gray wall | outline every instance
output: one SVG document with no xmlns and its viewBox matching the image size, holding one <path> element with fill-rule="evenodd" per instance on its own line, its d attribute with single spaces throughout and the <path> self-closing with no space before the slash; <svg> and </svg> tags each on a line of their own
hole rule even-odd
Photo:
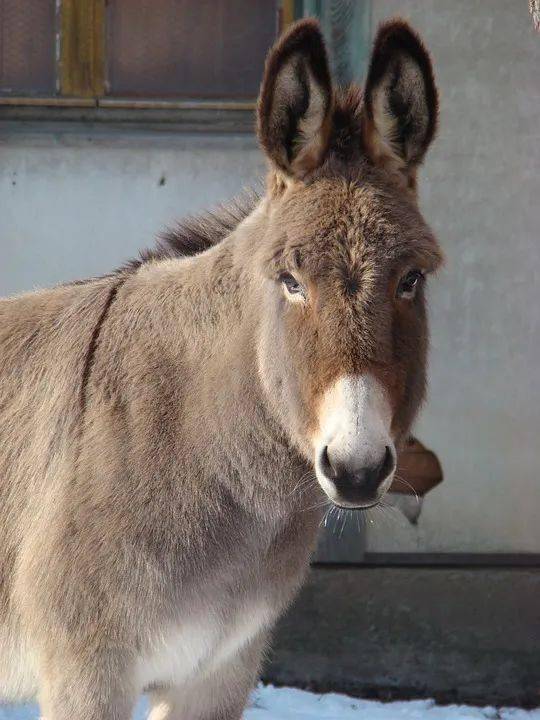
<svg viewBox="0 0 540 720">
<path fill-rule="evenodd" d="M 433 343 L 430 399 L 418 428 L 419 437 L 440 454 L 446 481 L 427 497 L 418 525 L 412 526 L 398 513 L 384 515 L 374 511 L 368 521 L 369 551 L 540 551 L 540 508 L 536 445 L 540 428 L 540 390 L 536 376 L 540 362 L 540 314 L 538 310 L 540 165 L 540 37 L 533 33 L 525 0 L 374 0 L 374 22 L 399 12 L 409 17 L 424 35 L 434 57 L 442 93 L 441 130 L 422 177 L 421 195 L 424 212 L 439 235 L 449 262 L 431 288 Z M 149 244 L 156 231 L 183 214 L 224 200 L 262 172 L 263 162 L 251 138 L 132 132 L 80 128 L 77 132 L 17 126 L 0 130 L 0 295 L 106 271 Z"/>
<path fill-rule="evenodd" d="M 218 137 L 175 133 L 165 127 L 159 132 L 101 127 L 77 126 L 65 129 L 60 122 L 53 126 L 10 124 L 8 128 L 0 127 L 0 242 L 3 258 L 0 268 L 0 296 L 62 281 L 106 272 L 153 243 L 156 233 L 182 216 L 224 202 L 264 172 L 264 162 L 252 137 L 240 136 Z"/>
</svg>

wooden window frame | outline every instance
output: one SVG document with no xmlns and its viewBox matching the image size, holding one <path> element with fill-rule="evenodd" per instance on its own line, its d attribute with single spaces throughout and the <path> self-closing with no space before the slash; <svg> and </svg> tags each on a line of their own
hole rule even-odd
<svg viewBox="0 0 540 720">
<path fill-rule="evenodd" d="M 0 96 L 0 119 L 5 120 L 48 120 L 53 121 L 133 123 L 147 125 L 167 123 L 190 131 L 253 132 L 256 100 L 239 100 L 221 99 L 203 100 L 120 98 L 105 96 L 106 54 L 106 0 L 60 0 L 57 20 L 58 96 Z M 280 0 L 278 22 L 280 31 L 295 19 L 295 0 Z"/>
</svg>

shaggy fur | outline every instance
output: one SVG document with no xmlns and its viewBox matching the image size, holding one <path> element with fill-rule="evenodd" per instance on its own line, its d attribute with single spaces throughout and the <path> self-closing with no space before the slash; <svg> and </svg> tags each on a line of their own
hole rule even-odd
<svg viewBox="0 0 540 720">
<path fill-rule="evenodd" d="M 374 375 L 388 397 L 395 443 L 406 436 L 423 397 L 428 334 L 423 283 L 406 299 L 397 291 L 412 268 L 430 274 L 441 261 L 440 251 L 417 206 L 407 161 L 389 164 L 385 152 L 393 147 L 392 126 L 365 106 L 357 88 L 339 92 L 331 86 L 322 38 L 314 21 L 298 23 L 270 54 L 259 100 L 259 137 L 271 163 L 266 193 L 244 206 L 183 224 L 138 261 L 110 276 L 0 301 L 0 698 L 14 700 L 38 696 L 47 720 L 127 720 L 140 691 L 151 692 L 152 720 L 238 720 L 255 679 L 268 632 L 301 585 L 315 544 L 325 499 L 315 480 L 313 437 L 318 428 L 321 400 L 331 384 L 344 375 Z M 428 87 L 406 79 L 424 77 L 428 56 L 411 30 L 405 78 L 400 77 L 404 23 L 385 26 L 376 42 L 372 67 L 393 67 L 392 84 L 374 82 L 373 88 L 409 87 L 401 96 L 412 122 L 400 124 L 399 147 L 416 166 L 432 135 L 424 110 L 430 107 Z M 282 282 L 285 272 L 294 275 L 303 291 L 292 302 Z M 379 108 L 397 107 L 389 97 L 382 97 Z"/>
<path fill-rule="evenodd" d="M 170 229 L 162 234 L 158 239 L 156 247 L 142 251 L 139 259 L 130 261 L 117 272 L 136 271 L 143 263 L 177 257 L 186 257 L 198 254 L 208 249 L 219 242 L 232 232 L 242 221 L 252 213 L 260 199 L 260 195 L 254 190 L 249 190 L 229 203 L 212 212 L 207 212 L 195 217 L 190 217 L 178 223 L 176 227 Z"/>
</svg>

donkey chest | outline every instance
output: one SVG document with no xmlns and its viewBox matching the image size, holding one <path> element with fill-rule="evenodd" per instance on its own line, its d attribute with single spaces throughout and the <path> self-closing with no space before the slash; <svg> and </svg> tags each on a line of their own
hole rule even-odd
<svg viewBox="0 0 540 720">
<path fill-rule="evenodd" d="M 219 602 L 191 615 L 182 622 L 164 627 L 150 642 L 146 651 L 138 660 L 138 676 L 141 687 L 145 688 L 155 685 L 183 682 L 200 673 L 210 674 L 224 664 L 231 661 L 261 630 L 270 625 L 276 614 L 269 603 L 257 600 L 226 607 Z"/>
<path fill-rule="evenodd" d="M 263 630 L 271 626 L 297 586 L 307 564 L 306 537 L 295 537 L 291 545 L 288 523 L 285 530 L 281 526 L 269 528 L 264 536 L 260 526 L 258 533 L 247 533 L 258 539 L 251 544 L 239 545 L 238 551 L 229 552 L 216 572 L 211 572 L 206 581 L 199 579 L 198 587 L 192 587 L 193 597 L 198 598 L 196 603 L 187 603 L 180 610 L 177 623 L 164 625 L 150 638 L 145 652 L 138 660 L 139 679 L 142 687 L 183 682 L 201 673 L 211 673 L 225 663 L 229 663 Z"/>
</svg>

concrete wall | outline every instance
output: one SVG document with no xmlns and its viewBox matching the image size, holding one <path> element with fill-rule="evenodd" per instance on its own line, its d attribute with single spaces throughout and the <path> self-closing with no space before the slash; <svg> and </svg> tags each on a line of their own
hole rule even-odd
<svg viewBox="0 0 540 720">
<path fill-rule="evenodd" d="M 432 348 L 429 403 L 419 425 L 419 437 L 440 455 L 446 481 L 427 498 L 418 527 L 399 521 L 370 525 L 370 547 L 379 550 L 429 550 L 540 551 L 540 479 L 538 475 L 538 439 L 540 435 L 540 384 L 537 379 L 540 362 L 540 313 L 538 299 L 540 270 L 540 36 L 533 31 L 526 3 L 515 0 L 374 0 L 374 24 L 398 12 L 411 20 L 424 37 L 433 54 L 441 91 L 440 132 L 421 179 L 422 208 L 438 235 L 447 256 L 446 268 L 431 286 Z"/>
<path fill-rule="evenodd" d="M 367 568 L 362 569 L 318 568 L 313 570 L 299 598 L 278 626 L 265 671 L 265 679 L 278 684 L 291 684 L 323 691 L 330 690 L 383 699 L 433 697 L 440 702 L 538 706 L 540 666 L 538 660 L 540 637 L 540 573 L 525 569 L 471 569 Z"/>
<path fill-rule="evenodd" d="M 540 428 L 540 385 L 536 378 L 540 357 L 540 314 L 538 310 L 540 161 L 540 38 L 534 34 L 524 0 L 374 0 L 374 22 L 400 11 L 420 29 L 433 53 L 442 94 L 440 133 L 421 180 L 422 204 L 447 253 L 448 265 L 430 289 L 433 335 L 430 400 L 419 426 L 419 437 L 440 455 L 446 481 L 427 498 L 418 524 L 414 527 L 398 513 L 386 516 L 374 511 L 368 522 L 369 551 L 540 552 L 540 509 L 536 446 Z M 0 295 L 106 271 L 151 242 L 155 232 L 178 217 L 227 198 L 262 172 L 263 163 L 251 137 L 186 136 L 165 131 L 151 133 L 81 127 L 76 131 L 18 125 L 0 128 Z"/>
<path fill-rule="evenodd" d="M 0 122 L 0 245 L 3 261 L 0 265 L 0 296 L 62 281 L 106 272 L 153 243 L 156 233 L 183 216 L 225 201 L 263 174 L 264 162 L 252 136 L 187 135 L 164 128 L 161 132 L 81 125 L 65 129 L 60 122 L 54 126 L 14 124 L 4 128 Z"/>
</svg>

